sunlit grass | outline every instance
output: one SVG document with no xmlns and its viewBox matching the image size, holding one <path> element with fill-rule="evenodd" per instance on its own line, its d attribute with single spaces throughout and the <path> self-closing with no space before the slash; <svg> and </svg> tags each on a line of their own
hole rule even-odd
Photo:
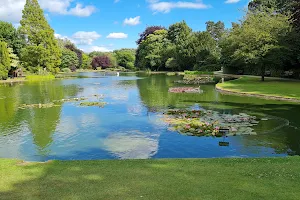
<svg viewBox="0 0 300 200">
<path fill-rule="evenodd" d="M 44 81 L 54 80 L 55 78 L 55 76 L 53 75 L 27 75 L 26 77 L 26 81 L 27 80 L 31 82 Z"/>
<path fill-rule="evenodd" d="M 181 199 L 272 199 L 299 199 L 300 193 L 299 187 L 300 183 L 300 157 L 283 158 L 243 159 L 186 159 L 164 160 L 118 160 L 96 161 L 55 161 L 47 163 L 22 163 L 16 160 L 0 159 L 0 199 L 8 199 L 110 199 Z"/>
<path fill-rule="evenodd" d="M 222 83 L 219 83 L 217 86 L 220 88 L 227 90 L 236 92 L 240 92 L 252 94 L 258 94 L 262 95 L 273 96 L 289 98 L 300 99 L 300 81 L 290 81 L 274 79 L 268 79 L 268 78 L 263 82 L 257 77 L 258 78 L 250 77 L 243 77 L 238 79 Z"/>
</svg>

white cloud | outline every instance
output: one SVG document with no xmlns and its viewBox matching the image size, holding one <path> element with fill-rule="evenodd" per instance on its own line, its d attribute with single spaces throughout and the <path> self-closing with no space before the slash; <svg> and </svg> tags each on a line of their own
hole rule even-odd
<svg viewBox="0 0 300 200">
<path fill-rule="evenodd" d="M 150 3 L 150 9 L 156 13 L 159 12 L 163 13 L 167 13 L 171 11 L 173 9 L 206 9 L 210 7 L 210 6 L 205 4 L 198 0 L 195 2 L 180 1 L 176 2 L 170 2 L 155 0 L 147 0 L 148 3 Z"/>
<path fill-rule="evenodd" d="M 94 52 L 92 51 L 106 52 L 110 52 L 114 50 L 108 48 L 105 46 L 86 46 L 82 48 L 81 49 L 81 50 L 87 53 Z"/>
<path fill-rule="evenodd" d="M 141 23 L 140 18 L 140 16 L 136 16 L 138 17 L 130 18 L 126 18 L 123 23 L 125 25 L 135 26 Z"/>
<path fill-rule="evenodd" d="M 68 40 L 75 44 L 78 43 L 76 41 L 71 38 L 67 37 L 69 36 L 64 36 L 60 34 L 55 33 L 54 36 L 57 38 L 64 40 Z"/>
<path fill-rule="evenodd" d="M 89 16 L 95 12 L 96 8 L 94 6 L 88 5 L 90 6 L 85 6 L 81 4 L 75 2 L 76 6 L 74 7 L 70 4 L 76 0 L 39 0 L 40 6 L 46 11 L 52 13 L 63 15 L 72 15 L 81 17 L 85 17 Z M 0 20 L 7 21 L 14 23 L 18 23 L 20 20 L 22 16 L 22 11 L 24 7 L 26 0 L 0 0 Z"/>
<path fill-rule="evenodd" d="M 232 4 L 240 2 L 240 0 L 228 0 L 224 2 L 227 4 Z"/>
<path fill-rule="evenodd" d="M 112 39 L 126 39 L 128 36 L 128 34 L 122 33 L 111 33 L 105 38 Z"/>
<path fill-rule="evenodd" d="M 79 31 L 75 33 L 74 33 L 72 37 L 76 42 L 76 44 L 89 45 L 91 45 L 93 42 L 101 37 L 101 35 L 94 31 L 92 32 Z"/>
<path fill-rule="evenodd" d="M 21 12 L 24 7 L 25 3 L 25 0 L 0 0 L 0 20 L 7 21 L 15 23 L 18 23 L 22 16 L 22 12 Z"/>
<path fill-rule="evenodd" d="M 76 7 L 70 9 L 68 13 L 71 15 L 82 17 L 87 17 L 89 16 L 96 11 L 96 8 L 93 6 L 85 6 L 85 7 L 81 4 L 77 4 Z"/>
</svg>

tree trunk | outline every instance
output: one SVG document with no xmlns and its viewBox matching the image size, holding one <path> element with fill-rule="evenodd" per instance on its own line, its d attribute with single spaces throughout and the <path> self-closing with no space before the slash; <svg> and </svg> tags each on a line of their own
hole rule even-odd
<svg viewBox="0 0 300 200">
<path fill-rule="evenodd" d="M 262 64 L 261 71 L 261 81 L 265 81 L 265 66 L 266 65 Z"/>
</svg>

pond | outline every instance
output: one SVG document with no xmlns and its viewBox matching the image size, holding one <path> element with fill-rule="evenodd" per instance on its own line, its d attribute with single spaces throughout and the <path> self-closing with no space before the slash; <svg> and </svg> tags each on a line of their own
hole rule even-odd
<svg viewBox="0 0 300 200">
<path fill-rule="evenodd" d="M 0 85 L 0 158 L 16 158 L 31 161 L 43 161 L 55 159 L 64 160 L 120 159 L 176 158 L 248 157 L 269 157 L 293 155 L 300 155 L 300 105 L 291 103 L 247 97 L 224 95 L 216 91 L 214 85 L 201 85 L 201 93 L 194 94 L 168 93 L 170 87 L 179 86 L 174 82 L 183 78 L 179 76 L 120 74 L 120 76 L 110 76 L 95 72 L 78 74 L 81 78 L 58 80 L 50 82 L 27 83 L 10 85 Z M 232 115 L 244 113 L 261 119 L 257 125 L 252 128 L 256 135 L 241 135 L 225 137 L 198 137 L 182 134 L 175 130 L 171 130 L 169 126 L 162 118 L 167 109 L 184 108 L 210 110 L 221 114 Z M 81 106 L 82 101 L 102 102 L 100 106 Z M 229 145 L 219 145 L 225 143 Z"/>
</svg>

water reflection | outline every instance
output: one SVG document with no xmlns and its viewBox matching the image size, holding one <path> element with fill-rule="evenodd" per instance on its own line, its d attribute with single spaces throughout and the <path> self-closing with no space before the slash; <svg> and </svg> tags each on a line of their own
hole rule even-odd
<svg viewBox="0 0 300 200">
<path fill-rule="evenodd" d="M 177 85 L 173 82 L 180 77 L 171 77 L 161 78 L 165 75 L 152 75 L 145 79 L 136 80 L 139 88 L 140 95 L 143 102 L 150 110 L 156 112 L 165 108 L 192 107 L 196 104 L 201 107 L 207 109 L 219 111 L 221 113 L 232 114 L 245 113 L 262 117 L 269 117 L 274 120 L 269 120 L 259 124 L 259 126 L 254 129 L 259 134 L 256 136 L 241 137 L 245 148 L 252 146 L 257 146 L 270 147 L 274 149 L 276 153 L 280 154 L 284 153 L 296 155 L 300 155 L 300 119 L 298 116 L 300 112 L 300 105 L 287 102 L 282 102 L 278 101 L 261 99 L 249 97 L 226 95 L 221 94 L 215 90 L 213 85 L 201 85 L 201 89 L 204 90 L 204 94 L 174 94 L 168 93 L 168 88 Z"/>
<path fill-rule="evenodd" d="M 104 149 L 112 153 L 116 156 L 121 159 L 145 159 L 150 158 L 156 154 L 158 149 L 158 139 L 159 135 L 155 134 L 148 133 L 144 133 L 137 131 L 129 131 L 124 133 L 122 132 L 118 132 L 111 134 L 106 138 L 103 141 L 102 145 Z"/>
<path fill-rule="evenodd" d="M 300 105 L 291 103 L 237 96 L 219 94 L 212 85 L 201 85 L 202 94 L 172 94 L 167 92 L 170 87 L 178 86 L 173 82 L 183 77 L 177 76 L 153 75 L 148 76 L 128 74 L 119 76 L 104 76 L 98 73 L 82 73 L 81 77 L 94 77 L 38 83 L 29 83 L 10 85 L 0 85 L 0 157 L 9 157 L 30 160 L 65 159 L 101 159 L 154 158 L 203 157 L 229 157 L 233 156 L 246 157 L 300 155 Z M 218 145 L 220 139 L 188 137 L 168 130 L 168 126 L 160 119 L 164 111 L 170 108 L 200 108 L 213 110 L 226 114 L 234 114 L 245 113 L 268 119 L 260 122 L 255 128 L 257 135 L 226 138 L 230 143 L 230 147 L 222 147 Z M 18 109 L 23 104 L 46 104 L 58 100 L 77 97 L 88 97 L 94 101 L 100 101 L 100 98 L 93 95 L 104 95 L 103 101 L 108 103 L 104 108 L 92 107 L 79 107 L 77 102 L 59 103 L 57 107 L 41 109 L 36 108 Z"/>
</svg>

